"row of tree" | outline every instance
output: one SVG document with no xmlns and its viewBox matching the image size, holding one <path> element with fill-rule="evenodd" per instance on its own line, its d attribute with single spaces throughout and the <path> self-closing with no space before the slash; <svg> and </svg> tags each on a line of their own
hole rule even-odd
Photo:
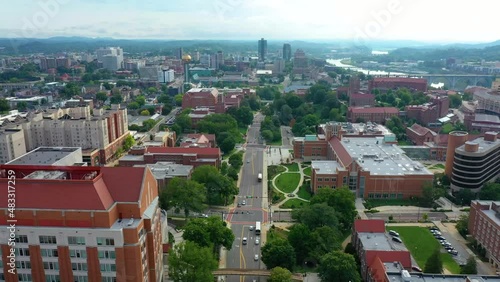
<svg viewBox="0 0 500 282">
<path fill-rule="evenodd" d="M 162 191 L 160 197 L 160 204 L 163 209 L 168 210 L 174 207 L 178 212 L 182 211 L 187 218 L 191 212 L 201 212 L 205 210 L 208 205 L 225 205 L 238 193 L 238 189 L 232 180 L 226 176 L 220 173 L 216 167 L 208 165 L 196 167 L 192 174 L 191 179 L 179 178 L 173 178 Z"/>
<path fill-rule="evenodd" d="M 345 187 L 338 189 L 329 189 L 323 188 L 319 189 L 317 194 L 312 197 L 310 205 L 295 210 L 292 216 L 299 222 L 291 227 L 286 239 L 278 236 L 271 236 L 262 249 L 262 259 L 268 268 L 281 267 L 293 271 L 296 266 L 308 265 L 313 266 L 319 264 L 319 275 L 323 281 L 361 281 L 354 257 L 341 251 L 341 246 L 343 235 L 349 232 L 352 226 L 356 213 L 354 202 L 354 194 Z"/>
</svg>

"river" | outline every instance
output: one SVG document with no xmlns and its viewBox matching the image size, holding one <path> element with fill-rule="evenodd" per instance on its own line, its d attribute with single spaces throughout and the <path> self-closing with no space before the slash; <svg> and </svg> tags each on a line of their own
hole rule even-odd
<svg viewBox="0 0 500 282">
<path fill-rule="evenodd" d="M 337 67 L 348 69 L 366 74 L 375 75 L 409 75 L 405 73 L 395 72 L 389 72 L 378 70 L 370 70 L 361 68 L 346 64 L 342 63 L 341 61 L 347 59 L 327 59 L 326 62 Z M 430 84 L 431 87 L 436 88 L 440 88 L 444 87 L 444 83 L 439 82 L 441 83 L 434 83 Z"/>
</svg>

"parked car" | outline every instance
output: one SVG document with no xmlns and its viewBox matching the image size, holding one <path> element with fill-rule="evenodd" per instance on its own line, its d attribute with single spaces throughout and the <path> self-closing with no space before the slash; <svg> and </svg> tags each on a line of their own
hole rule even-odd
<svg viewBox="0 0 500 282">
<path fill-rule="evenodd" d="M 435 226 L 432 226 L 428 228 L 431 230 L 435 230 L 439 231 L 439 228 Z"/>
<path fill-rule="evenodd" d="M 237 207 L 241 207 L 241 203 L 238 202 Z"/>
<path fill-rule="evenodd" d="M 246 201 L 244 199 L 242 202 L 242 205 L 246 205 Z"/>
<path fill-rule="evenodd" d="M 389 234 L 392 236 L 400 237 L 399 236 L 399 235 L 396 231 L 392 230 L 389 230 Z"/>
<path fill-rule="evenodd" d="M 446 246 L 444 247 L 447 251 L 450 250 L 454 250 L 454 247 L 452 246 Z"/>
<path fill-rule="evenodd" d="M 392 240 L 398 243 L 403 243 L 401 239 L 398 237 L 394 237 L 396 236 L 392 237 Z"/>
<path fill-rule="evenodd" d="M 259 237 L 258 239 L 257 237 L 255 240 L 255 245 L 259 245 L 260 241 Z"/>
<path fill-rule="evenodd" d="M 456 256 L 457 254 L 458 256 L 458 252 L 455 250 L 448 250 L 448 254 L 449 253 Z"/>
<path fill-rule="evenodd" d="M 443 241 L 447 239 L 441 236 L 437 236 L 439 237 L 436 237 L 438 240 Z"/>
<path fill-rule="evenodd" d="M 255 254 L 254 259 L 254 261 L 258 261 L 259 259 L 259 255 L 257 254 Z"/>
<path fill-rule="evenodd" d="M 417 266 L 412 266 L 412 270 L 419 272 L 423 272 L 422 269 Z"/>
</svg>

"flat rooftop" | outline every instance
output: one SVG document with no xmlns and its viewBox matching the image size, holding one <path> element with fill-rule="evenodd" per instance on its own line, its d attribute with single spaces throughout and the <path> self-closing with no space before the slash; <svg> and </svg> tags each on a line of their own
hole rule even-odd
<svg viewBox="0 0 500 282">
<path fill-rule="evenodd" d="M 340 170 L 344 170 L 344 168 L 336 161 L 312 161 L 311 164 L 311 168 L 316 171 L 314 172 L 318 175 L 328 175 L 336 173 L 337 169 Z"/>
<path fill-rule="evenodd" d="M 350 138 L 346 137 L 341 140 L 341 143 L 353 160 L 357 159 L 359 164 L 364 170 L 369 171 L 373 175 L 429 175 L 434 175 L 429 171 L 420 163 L 412 160 L 406 156 L 404 151 L 395 144 L 384 144 L 384 137 L 362 138 Z"/>
<path fill-rule="evenodd" d="M 477 152 L 473 152 L 473 154 L 479 154 L 488 152 L 500 146 L 500 142 L 497 138 L 495 142 L 485 140 L 484 137 L 480 137 L 468 142 L 469 144 L 473 144 L 475 143 L 479 145 L 478 151 Z M 465 149 L 465 144 L 456 149 L 456 152 L 464 153 L 466 154 L 470 154 L 470 152 L 466 152 Z"/>
<path fill-rule="evenodd" d="M 133 167 L 142 167 L 146 166 L 151 170 L 156 180 L 157 179 L 161 179 L 172 178 L 178 176 L 187 176 L 191 173 L 193 169 L 193 165 L 185 165 L 177 164 L 170 162 L 159 162 L 155 164 L 140 165 L 136 165 Z"/>
<path fill-rule="evenodd" d="M 77 147 L 40 147 L 23 155 L 7 163 L 11 165 L 51 165 L 73 154 L 79 154 L 80 163 L 82 161 L 81 152 L 81 148 Z M 70 163 L 66 165 L 71 165 L 75 162 Z"/>
<path fill-rule="evenodd" d="M 364 250 L 372 250 L 385 251 L 396 250 L 389 241 L 390 240 L 388 236 L 384 233 L 370 233 L 360 232 L 362 233 L 358 233 L 359 238 L 361 241 L 363 245 Z"/>
</svg>

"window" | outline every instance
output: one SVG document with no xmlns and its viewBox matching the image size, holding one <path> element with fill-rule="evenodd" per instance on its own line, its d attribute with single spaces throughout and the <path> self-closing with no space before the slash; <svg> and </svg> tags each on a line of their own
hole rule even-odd
<svg viewBox="0 0 500 282">
<path fill-rule="evenodd" d="M 318 182 L 322 182 L 323 180 L 323 178 L 318 178 L 318 180 L 317 178 Z"/>
<path fill-rule="evenodd" d="M 72 270 L 77 271 L 87 271 L 87 264 L 85 263 L 72 263 Z"/>
<path fill-rule="evenodd" d="M 28 261 L 16 261 L 16 267 L 20 269 L 31 269 L 31 263 Z"/>
<path fill-rule="evenodd" d="M 40 244 L 57 244 L 57 241 L 55 236 L 39 236 Z"/>
<path fill-rule="evenodd" d="M 114 259 L 116 258 L 115 253 L 115 251 L 99 251 L 98 253 L 98 257 L 102 259 Z"/>
<path fill-rule="evenodd" d="M 59 266 L 58 262 L 45 262 L 43 263 L 44 265 L 44 269 L 51 270 L 59 270 Z"/>
<path fill-rule="evenodd" d="M 27 235 L 19 235 L 17 236 L 16 237 L 15 242 L 18 243 L 28 243 L 28 239 Z"/>
<path fill-rule="evenodd" d="M 115 272 L 116 270 L 116 265 L 114 264 L 103 264 L 99 265 L 101 266 L 101 271 L 104 272 Z"/>
<path fill-rule="evenodd" d="M 77 282 L 88 282 L 88 276 L 74 276 L 74 281 Z"/>
<path fill-rule="evenodd" d="M 29 249 L 27 248 L 17 248 L 15 249 L 16 251 L 16 255 L 21 256 L 28 256 L 29 258 L 30 254 Z"/>
<path fill-rule="evenodd" d="M 46 273 L 45 278 L 46 276 L 46 282 L 59 282 L 61 281 L 59 275 L 47 275 Z"/>
<path fill-rule="evenodd" d="M 86 254 L 86 250 L 70 250 L 70 257 L 75 258 L 87 258 Z"/>
<path fill-rule="evenodd" d="M 41 249 L 41 256 L 44 257 L 58 257 L 58 251 L 55 249 Z"/>
<path fill-rule="evenodd" d="M 68 239 L 68 244 L 71 245 L 85 245 L 85 239 L 86 238 L 82 237 L 69 236 Z"/>
<path fill-rule="evenodd" d="M 21 281 L 32 281 L 32 277 L 31 274 L 18 274 L 18 280 Z M 1 280 L 1 276 L 0 278 Z"/>
<path fill-rule="evenodd" d="M 395 199 L 396 198 L 396 194 L 395 193 L 391 193 L 390 196 L 391 199 Z"/>
<path fill-rule="evenodd" d="M 118 281 L 116 279 L 116 277 L 102 277 L 102 282 L 114 282 Z"/>
<path fill-rule="evenodd" d="M 114 246 L 114 239 L 112 238 L 107 238 L 97 237 L 97 245 L 100 246 Z"/>
</svg>

